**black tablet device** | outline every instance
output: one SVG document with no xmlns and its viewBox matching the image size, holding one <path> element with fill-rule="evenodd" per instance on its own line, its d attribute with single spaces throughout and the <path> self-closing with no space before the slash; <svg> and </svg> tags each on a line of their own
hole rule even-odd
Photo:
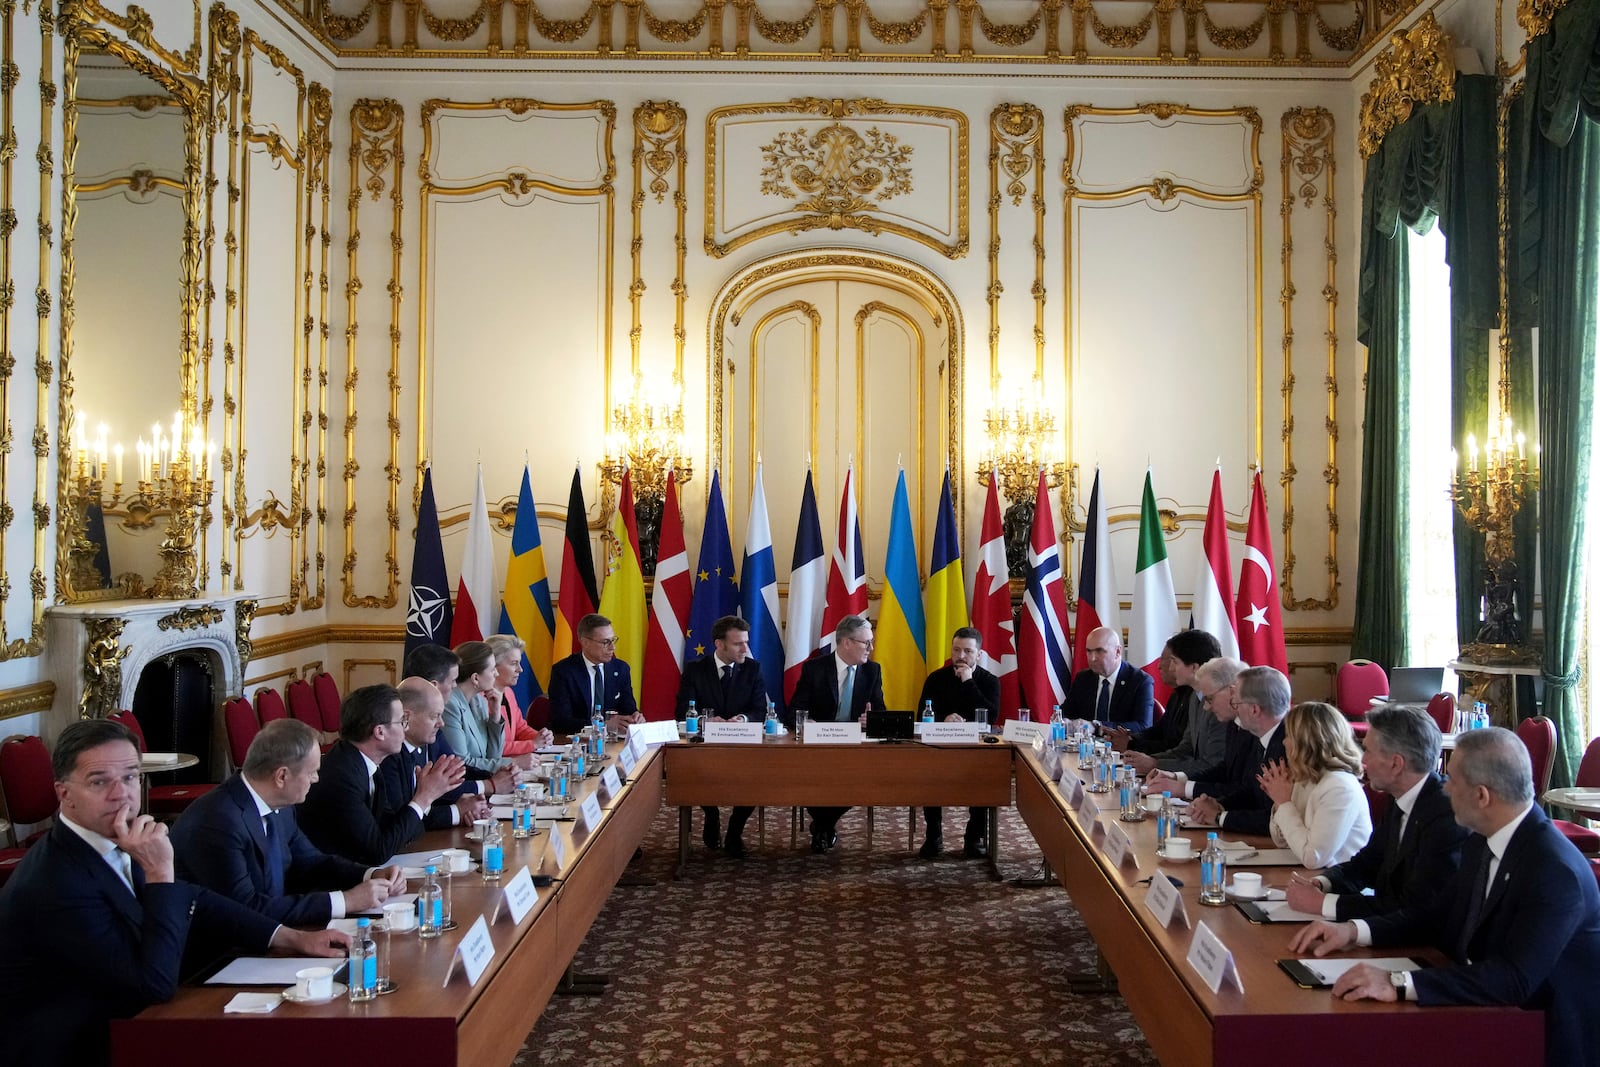
<svg viewBox="0 0 1600 1067">
<path fill-rule="evenodd" d="M 890 740 L 908 740 L 913 738 L 915 733 L 913 713 L 908 711 L 871 710 L 867 712 L 866 723 L 866 735 L 869 739 Z"/>
</svg>

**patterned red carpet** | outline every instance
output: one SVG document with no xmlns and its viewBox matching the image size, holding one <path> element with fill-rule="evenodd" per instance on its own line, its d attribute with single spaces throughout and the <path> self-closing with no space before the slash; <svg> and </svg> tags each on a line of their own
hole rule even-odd
<svg viewBox="0 0 1600 1067">
<path fill-rule="evenodd" d="M 863 809 L 852 811 L 840 825 L 840 846 L 828 855 L 811 855 L 806 832 L 791 849 L 787 808 L 768 810 L 765 845 L 759 842 L 754 818 L 745 834 L 750 856 L 739 862 L 703 848 L 698 811 L 688 878 L 674 882 L 677 812 L 663 809 L 633 870 L 659 880 L 655 886 L 616 888 L 578 955 L 576 969 L 612 975 L 611 987 L 603 997 L 555 996 L 534 1029 L 517 1064 L 706 1065 L 1113 1065 L 1156 1062 L 1119 996 L 1077 997 L 1067 991 L 1066 976 L 1094 969 L 1094 949 L 1064 889 L 1021 889 L 989 878 L 985 864 L 951 855 L 923 862 L 907 844 L 906 811 L 880 809 L 870 851 Z M 1036 875 L 1040 855 L 1012 810 L 1001 809 L 1002 874 L 1008 878 Z M 946 812 L 947 839 L 959 850 L 965 811 Z"/>
</svg>

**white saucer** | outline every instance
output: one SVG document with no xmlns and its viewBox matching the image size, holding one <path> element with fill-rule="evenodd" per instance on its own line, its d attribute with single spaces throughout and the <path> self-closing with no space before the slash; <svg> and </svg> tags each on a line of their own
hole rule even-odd
<svg viewBox="0 0 1600 1067">
<path fill-rule="evenodd" d="M 1158 848 L 1155 853 L 1161 861 L 1171 863 L 1186 863 L 1198 859 L 1198 853 L 1192 851 L 1188 856 L 1181 858 L 1167 856 L 1164 849 Z"/>
<path fill-rule="evenodd" d="M 475 830 L 466 832 L 464 835 L 467 840 L 478 842 L 482 840 L 482 834 Z"/>
<path fill-rule="evenodd" d="M 1271 890 L 1265 887 L 1257 894 L 1245 894 L 1236 890 L 1233 885 L 1229 884 L 1225 888 L 1226 895 L 1231 899 L 1242 901 L 1264 901 L 1269 899 Z"/>
<path fill-rule="evenodd" d="M 348 988 L 345 984 L 335 981 L 332 985 L 332 992 L 328 997 L 302 998 L 297 991 L 297 987 L 293 986 L 284 989 L 281 994 L 285 1000 L 290 1002 L 311 1005 L 329 1003 L 347 994 Z"/>
</svg>

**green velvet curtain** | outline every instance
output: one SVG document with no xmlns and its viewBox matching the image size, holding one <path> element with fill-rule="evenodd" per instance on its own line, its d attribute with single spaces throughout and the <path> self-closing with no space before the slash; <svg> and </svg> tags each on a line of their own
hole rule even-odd
<svg viewBox="0 0 1600 1067">
<path fill-rule="evenodd" d="M 1551 784 L 1570 784 L 1587 739 L 1575 693 L 1589 541 L 1585 510 L 1590 490 L 1597 331 L 1597 287 L 1600 283 L 1600 47 L 1600 3 L 1574 3 L 1560 11 L 1549 32 L 1529 42 L 1526 86 L 1518 118 L 1525 136 L 1519 140 L 1524 227 L 1518 237 L 1518 271 L 1536 294 L 1539 337 L 1537 409 L 1542 447 L 1539 539 L 1544 617 L 1545 713 L 1556 722 L 1560 742 Z"/>
</svg>

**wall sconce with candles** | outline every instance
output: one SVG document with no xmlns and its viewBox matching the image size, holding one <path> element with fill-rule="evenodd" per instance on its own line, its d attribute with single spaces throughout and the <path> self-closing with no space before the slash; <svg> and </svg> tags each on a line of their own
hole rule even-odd
<svg viewBox="0 0 1600 1067">
<path fill-rule="evenodd" d="M 135 574 L 125 574 L 118 579 L 116 593 L 131 597 L 184 598 L 198 595 L 199 564 L 196 552 L 196 536 L 201 514 L 209 504 L 213 488 L 211 473 L 216 457 L 216 446 L 203 440 L 198 429 L 186 423 L 181 415 L 174 415 L 170 430 L 156 422 L 148 442 L 141 437 L 136 444 L 132 486 L 127 486 L 124 447 L 120 442 L 108 446 L 109 429 L 103 422 L 91 433 L 89 418 L 79 409 L 74 417 L 74 437 L 91 443 L 76 448 L 68 486 L 72 528 L 69 549 L 73 587 L 78 590 L 104 589 L 110 576 L 101 574 L 97 559 L 106 546 L 89 537 L 92 510 L 98 507 L 103 515 L 120 516 L 126 529 L 147 529 L 161 516 L 168 518 L 167 530 L 159 549 L 162 567 L 148 587 Z"/>
<path fill-rule="evenodd" d="M 1043 383 L 1035 376 L 1027 390 L 1018 389 L 1009 404 L 1001 399 L 1001 389 L 996 388 L 994 402 L 983 418 L 987 439 L 986 453 L 980 460 L 977 472 L 984 487 L 997 479 L 999 490 L 1007 501 L 1003 521 L 1009 577 L 1022 578 L 1026 573 L 1026 553 L 1036 502 L 1038 476 L 1044 471 L 1049 489 L 1058 489 L 1069 479 L 1065 462 L 1059 459 L 1055 414 L 1046 407 Z"/>
<path fill-rule="evenodd" d="M 1515 603 L 1520 574 L 1515 556 L 1514 521 L 1530 492 L 1536 492 L 1539 486 L 1538 445 L 1532 445 L 1533 462 L 1528 461 L 1529 448 L 1524 433 L 1514 431 L 1510 416 L 1502 416 L 1497 430 L 1491 429 L 1481 455 L 1475 435 L 1468 434 L 1466 468 L 1461 470 L 1459 453 L 1452 449 L 1452 481 L 1449 493 L 1458 511 L 1474 531 L 1485 536 L 1485 585 L 1482 622 L 1477 637 L 1477 644 L 1513 647 L 1523 644 L 1525 636 Z M 1509 407 L 1509 378 L 1503 383 L 1503 402 Z"/>
<path fill-rule="evenodd" d="M 663 385 L 647 385 L 642 375 L 636 375 L 627 400 L 613 408 L 605 458 L 599 462 L 603 485 L 620 486 L 624 471 L 630 471 L 640 543 L 641 569 L 647 577 L 655 572 L 668 471 L 674 472 L 679 486 L 692 480 L 694 464 L 683 448 L 682 381 L 675 377 Z"/>
</svg>

